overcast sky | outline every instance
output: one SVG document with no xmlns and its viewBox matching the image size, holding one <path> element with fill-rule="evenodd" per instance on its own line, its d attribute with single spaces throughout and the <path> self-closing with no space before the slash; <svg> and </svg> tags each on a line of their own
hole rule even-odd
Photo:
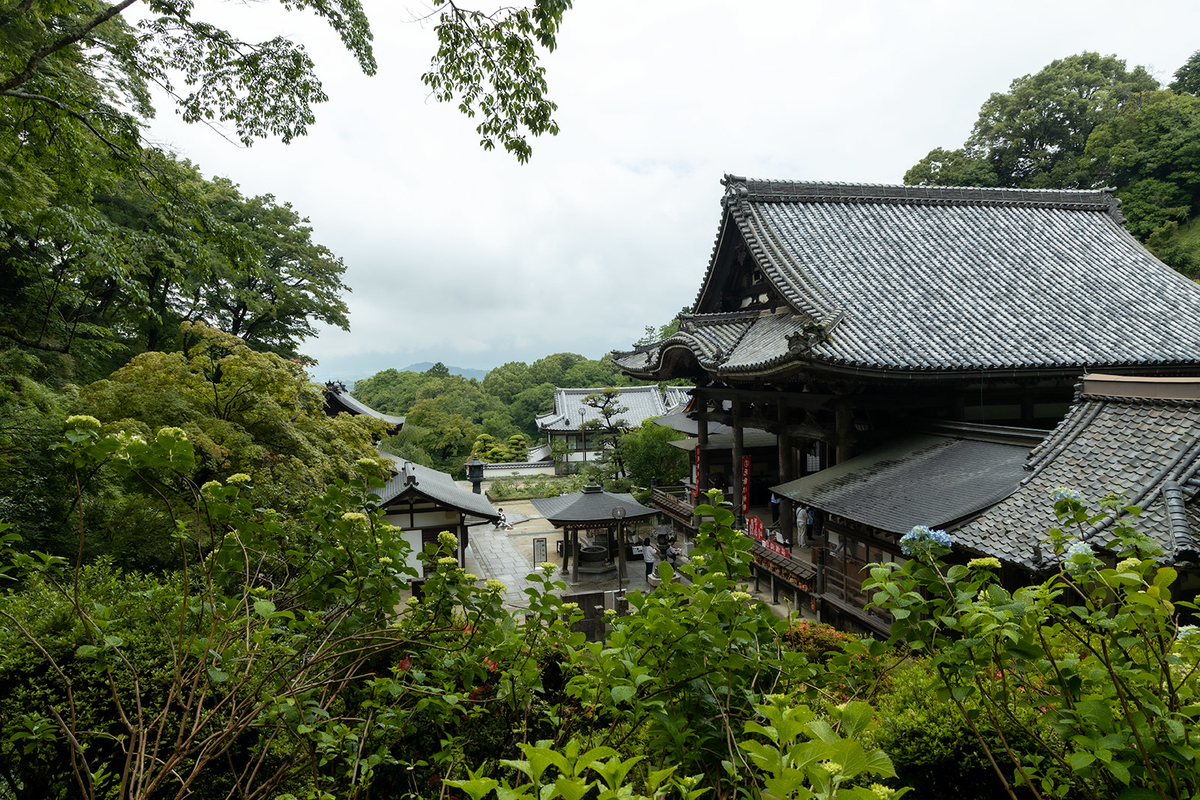
<svg viewBox="0 0 1200 800">
<path fill-rule="evenodd" d="M 1190 2 L 848 2 L 656 0 L 581 0 L 566 14 L 557 52 L 544 59 L 562 133 L 535 141 L 532 162 L 522 165 L 504 151 L 483 152 L 471 121 L 431 99 L 419 79 L 437 45 L 431 27 L 410 21 L 429 10 L 420 2 L 364 0 L 374 28 L 378 75 L 365 77 L 328 28 L 303 13 L 284 13 L 275 4 L 209 3 L 197 9 L 251 37 L 286 33 L 309 47 L 329 97 L 308 136 L 287 145 L 269 141 L 241 149 L 205 127 L 182 124 L 163 103 L 151 137 L 198 163 L 206 174 L 229 176 L 247 195 L 272 194 L 310 218 L 315 239 L 346 259 L 351 331 L 325 330 L 303 350 L 320 361 L 315 377 L 352 380 L 424 360 L 480 369 L 569 350 L 593 358 L 634 343 L 647 325 L 662 325 L 695 298 L 716 236 L 723 174 L 778 179 L 900 183 L 906 170 L 935 146 L 960 147 L 988 95 L 1057 58 L 1089 50 L 1117 55 L 1165 80 L 1200 46 L 1200 3 Z"/>
</svg>

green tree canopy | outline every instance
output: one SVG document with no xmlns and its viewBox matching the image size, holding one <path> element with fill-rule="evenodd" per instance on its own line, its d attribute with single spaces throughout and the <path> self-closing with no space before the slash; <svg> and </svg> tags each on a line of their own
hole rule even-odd
<svg viewBox="0 0 1200 800">
<path fill-rule="evenodd" d="M 979 117 L 963 149 L 950 152 L 938 147 L 906 174 L 905 183 L 928 185 L 973 185 L 1030 188 L 1071 188 L 1092 185 L 1091 171 L 1083 155 L 1089 137 L 1096 127 L 1113 118 L 1123 107 L 1141 93 L 1158 89 L 1160 84 L 1141 66 L 1129 70 L 1121 58 L 1084 53 L 1054 61 L 1037 73 L 1014 80 L 1007 93 L 995 93 L 982 105 Z"/>
<path fill-rule="evenodd" d="M 1187 94 L 1200 97 L 1200 49 L 1190 56 L 1186 63 L 1174 73 L 1173 79 L 1168 88 L 1179 94 Z"/>
<path fill-rule="evenodd" d="M 240 473 L 247 475 L 256 505 L 299 513 L 321 488 L 356 472 L 358 459 L 375 457 L 373 442 L 386 428 L 372 417 L 344 415 L 332 419 L 325 413 L 323 392 L 309 382 L 303 368 L 272 353 L 255 352 L 240 339 L 198 323 L 185 323 L 185 333 L 194 344 L 185 352 L 144 352 L 108 378 L 81 388 L 75 408 L 100 420 L 108 429 L 146 438 L 161 427 L 179 427 L 191 442 L 196 455 L 195 481 L 202 483 Z M 151 492 L 114 493 L 109 504 L 97 505 L 96 529 L 108 532 L 112 548 L 137 547 L 137 523 L 147 506 L 161 507 Z"/>
<path fill-rule="evenodd" d="M 671 485 L 677 483 L 689 473 L 689 457 L 687 452 L 672 445 L 671 442 L 684 438 L 684 434 L 656 423 L 652 420 L 645 420 L 640 427 L 627 432 L 620 437 L 617 445 L 631 482 L 636 486 L 647 487 L 654 485 Z"/>
</svg>

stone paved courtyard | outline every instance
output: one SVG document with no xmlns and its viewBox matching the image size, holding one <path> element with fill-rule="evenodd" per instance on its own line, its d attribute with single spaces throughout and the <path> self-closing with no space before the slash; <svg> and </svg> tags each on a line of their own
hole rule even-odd
<svg viewBox="0 0 1200 800">
<path fill-rule="evenodd" d="M 538 567 L 534 560 L 534 539 L 544 537 L 547 541 L 547 560 L 557 566 L 553 579 L 567 584 L 567 588 L 559 594 L 570 594 L 593 591 L 614 591 L 619 588 L 615 570 L 605 575 L 572 584 L 561 570 L 562 557 L 558 555 L 556 543 L 562 534 L 537 513 L 530 501 L 510 500 L 492 504 L 503 509 L 514 528 L 510 531 L 497 530 L 489 524 L 473 526 L 470 530 L 470 542 L 467 553 L 466 570 L 485 579 L 498 579 L 506 584 L 505 606 L 513 611 L 528 608 L 528 597 L 524 591 L 533 585 L 525 578 Z M 643 562 L 631 561 L 628 565 L 628 579 L 621 582 L 624 589 L 646 592 L 655 588 L 647 582 Z M 771 603 L 769 591 L 755 593 L 752 582 L 747 588 L 759 601 L 767 603 L 778 616 L 787 616 L 792 609 L 781 594 L 780 603 Z"/>
</svg>

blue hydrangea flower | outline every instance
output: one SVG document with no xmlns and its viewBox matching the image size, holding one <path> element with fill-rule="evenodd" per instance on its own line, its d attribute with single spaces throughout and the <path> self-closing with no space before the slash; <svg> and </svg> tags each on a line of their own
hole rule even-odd
<svg viewBox="0 0 1200 800">
<path fill-rule="evenodd" d="M 1200 636 L 1200 627 L 1193 625 L 1184 625 L 1179 628 L 1176 639 L 1181 641 L 1193 637 Z"/>
<path fill-rule="evenodd" d="M 1082 502 L 1084 498 L 1078 491 L 1064 487 L 1059 487 L 1053 490 L 1052 496 L 1053 502 L 1057 503 L 1068 500 Z"/>
<path fill-rule="evenodd" d="M 906 555 L 919 558 L 931 555 L 935 545 L 949 549 L 952 545 L 952 538 L 944 530 L 933 530 L 926 526 L 920 525 L 915 527 L 900 539 L 901 550 Z"/>
<path fill-rule="evenodd" d="M 1072 545 L 1066 552 L 1064 556 L 1064 568 L 1071 576 L 1078 577 L 1099 561 L 1094 555 L 1091 545 L 1085 542 L 1079 541 Z"/>
</svg>

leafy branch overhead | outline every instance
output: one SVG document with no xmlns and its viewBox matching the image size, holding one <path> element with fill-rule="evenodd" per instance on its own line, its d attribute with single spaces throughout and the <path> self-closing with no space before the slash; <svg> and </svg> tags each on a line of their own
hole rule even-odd
<svg viewBox="0 0 1200 800">
<path fill-rule="evenodd" d="M 558 133 L 559 128 L 552 116 L 558 106 L 548 99 L 544 68 L 539 62 L 539 48 L 553 52 L 564 12 L 572 6 L 572 0 L 538 0 L 529 8 L 502 8 L 490 14 L 461 7 L 451 0 L 434 0 L 440 18 L 435 26 L 440 46 L 431 61 L 430 70 L 421 77 L 439 102 L 457 102 L 461 113 L 482 119 L 476 128 L 484 148 L 492 151 L 498 142 L 524 164 L 533 152 L 527 137 Z"/>
</svg>

